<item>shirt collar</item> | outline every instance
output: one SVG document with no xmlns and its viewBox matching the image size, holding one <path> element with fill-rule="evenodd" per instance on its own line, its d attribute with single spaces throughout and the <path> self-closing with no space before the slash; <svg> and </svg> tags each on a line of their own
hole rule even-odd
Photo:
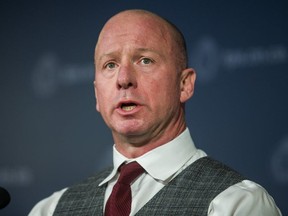
<svg viewBox="0 0 288 216">
<path fill-rule="evenodd" d="M 115 146 L 113 146 L 113 163 L 114 167 L 112 171 L 99 185 L 100 186 L 108 182 L 115 176 L 120 165 L 125 162 L 136 161 L 145 169 L 147 173 L 157 180 L 164 181 L 172 177 L 180 168 L 184 166 L 189 159 L 196 153 L 196 148 L 192 139 L 188 127 L 180 135 L 171 141 L 154 149 L 139 157 L 138 158 L 130 159 L 127 158 L 121 154 L 116 150 Z"/>
</svg>

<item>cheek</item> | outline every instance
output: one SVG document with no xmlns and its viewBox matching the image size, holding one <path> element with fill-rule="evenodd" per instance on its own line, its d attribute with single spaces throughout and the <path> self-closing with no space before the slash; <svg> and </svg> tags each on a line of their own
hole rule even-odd
<svg viewBox="0 0 288 216">
<path fill-rule="evenodd" d="M 98 93 L 97 96 L 96 103 L 96 107 L 97 111 L 102 112 L 105 106 L 105 102 L 106 103 L 108 99 L 105 99 L 108 97 L 105 97 L 105 94 L 101 93 L 102 94 Z"/>
<path fill-rule="evenodd" d="M 151 88 L 149 92 L 148 97 L 150 101 L 154 107 L 155 109 L 157 106 L 157 110 L 161 112 L 163 112 L 163 110 L 170 109 L 173 107 L 171 106 L 175 106 L 175 103 L 179 102 L 179 92 L 178 94 L 174 86 L 162 86 L 158 84 L 156 88 L 156 86 L 152 87 Z"/>
<path fill-rule="evenodd" d="M 167 80 L 162 80 L 162 82 L 158 83 L 158 85 L 157 89 L 154 89 L 154 95 L 155 93 L 159 94 L 160 100 L 166 100 L 163 102 L 169 102 L 174 101 L 175 103 L 176 99 L 179 103 L 180 97 L 180 89 L 179 85 L 177 81 L 172 79 L 169 80 L 165 79 Z"/>
</svg>

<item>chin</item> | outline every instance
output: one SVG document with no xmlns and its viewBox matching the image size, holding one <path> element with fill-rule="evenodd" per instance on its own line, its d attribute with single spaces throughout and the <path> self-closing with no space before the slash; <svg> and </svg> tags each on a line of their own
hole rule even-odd
<svg viewBox="0 0 288 216">
<path fill-rule="evenodd" d="M 142 131 L 140 130 L 138 130 L 134 128 L 128 128 L 120 130 L 117 132 L 123 136 L 129 137 L 138 136 L 142 134 Z"/>
<path fill-rule="evenodd" d="M 145 134 L 146 129 L 145 131 L 143 128 L 135 127 L 136 126 L 132 127 L 126 127 L 122 128 L 124 127 L 117 129 L 119 130 L 115 130 L 115 133 L 120 135 L 120 136 L 129 138 L 141 136 L 141 135 Z"/>
</svg>

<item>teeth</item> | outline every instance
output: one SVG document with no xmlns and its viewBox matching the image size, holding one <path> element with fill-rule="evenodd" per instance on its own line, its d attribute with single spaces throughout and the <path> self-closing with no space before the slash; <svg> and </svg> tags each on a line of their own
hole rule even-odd
<svg viewBox="0 0 288 216">
<path fill-rule="evenodd" d="M 123 105 L 121 108 L 122 110 L 129 111 L 133 110 L 136 106 L 137 105 Z"/>
</svg>

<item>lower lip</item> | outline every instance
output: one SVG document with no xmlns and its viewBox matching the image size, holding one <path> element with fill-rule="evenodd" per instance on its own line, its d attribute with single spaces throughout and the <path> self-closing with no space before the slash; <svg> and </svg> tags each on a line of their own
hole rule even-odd
<svg viewBox="0 0 288 216">
<path fill-rule="evenodd" d="M 120 115 L 125 116 L 131 115 L 137 113 L 141 108 L 141 106 L 137 105 L 134 109 L 127 111 L 120 108 L 120 107 L 115 110 L 120 114 Z"/>
</svg>

